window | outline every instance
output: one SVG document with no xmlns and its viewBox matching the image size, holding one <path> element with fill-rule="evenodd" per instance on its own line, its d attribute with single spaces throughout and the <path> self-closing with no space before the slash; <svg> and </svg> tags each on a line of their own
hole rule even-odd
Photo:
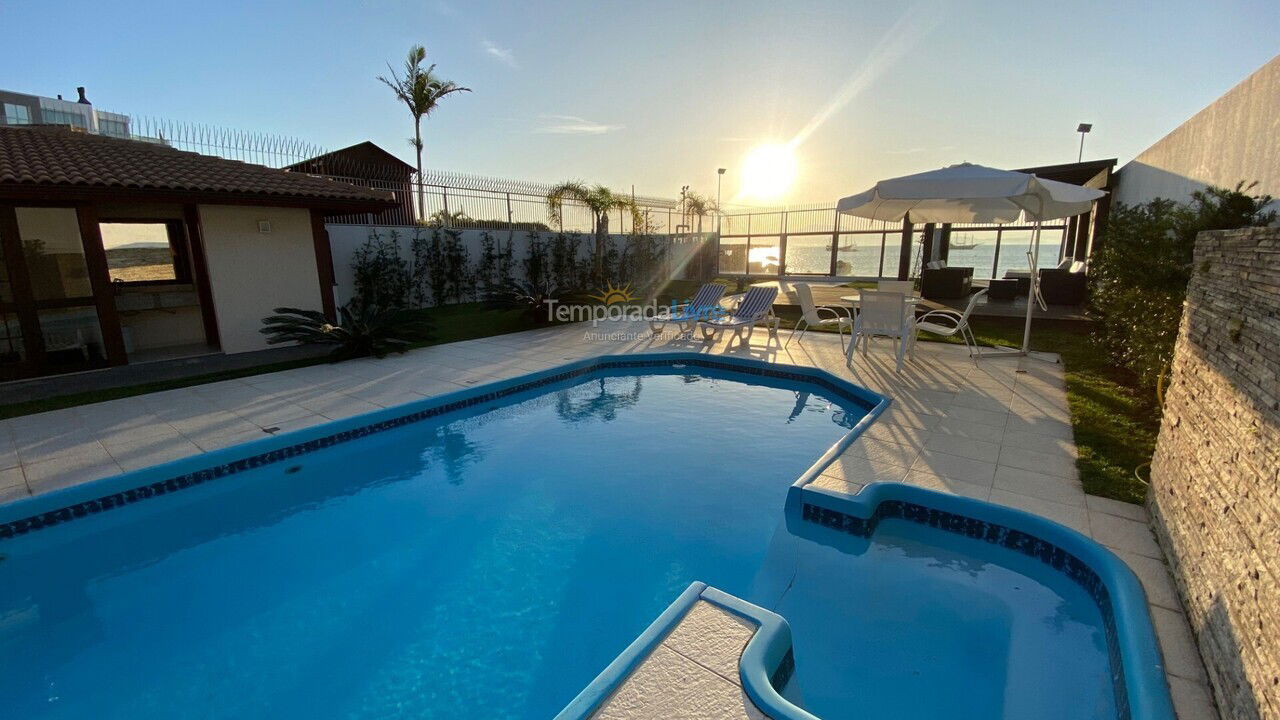
<svg viewBox="0 0 1280 720">
<path fill-rule="evenodd" d="M 100 227 L 110 278 L 114 282 L 136 283 L 151 282 L 190 282 L 190 277 L 180 251 L 182 246 L 180 239 L 176 245 L 173 240 L 175 232 L 181 238 L 181 230 L 162 222 L 103 222 Z"/>
<path fill-rule="evenodd" d="M 31 123 L 30 110 L 27 106 L 9 103 L 3 103 L 4 124 L 9 125 L 26 125 Z"/>
<path fill-rule="evenodd" d="M 79 113 L 62 111 L 42 108 L 42 118 L 45 124 L 66 125 L 71 125 L 83 129 L 88 129 L 88 124 L 85 116 Z"/>
<path fill-rule="evenodd" d="M 98 117 L 98 134 L 126 139 L 130 137 L 128 123 L 124 121 L 111 119 L 106 119 Z"/>
<path fill-rule="evenodd" d="M 30 279 L 32 294 L 36 301 L 90 298 L 93 294 L 80 233 L 77 212 L 71 208 L 21 207 L 15 210 L 22 250 Z"/>
</svg>

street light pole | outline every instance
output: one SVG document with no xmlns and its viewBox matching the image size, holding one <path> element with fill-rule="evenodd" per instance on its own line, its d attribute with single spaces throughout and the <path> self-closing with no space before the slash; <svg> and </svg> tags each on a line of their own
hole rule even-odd
<svg viewBox="0 0 1280 720">
<path fill-rule="evenodd" d="M 1088 123 L 1080 123 L 1076 131 L 1080 134 L 1080 143 L 1078 157 L 1077 161 L 1078 163 L 1082 161 L 1084 141 L 1085 141 L 1085 135 L 1090 132 L 1092 128 L 1092 124 Z"/>
<path fill-rule="evenodd" d="M 721 218 L 722 214 L 721 203 L 721 190 L 722 178 L 726 171 L 726 168 L 717 168 L 717 195 L 716 202 L 717 224 L 716 228 L 717 238 L 719 237 L 721 230 Z"/>
</svg>

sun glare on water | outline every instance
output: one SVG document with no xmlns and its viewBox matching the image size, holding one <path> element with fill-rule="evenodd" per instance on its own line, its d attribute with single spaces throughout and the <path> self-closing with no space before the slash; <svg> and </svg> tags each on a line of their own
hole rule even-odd
<svg viewBox="0 0 1280 720">
<path fill-rule="evenodd" d="M 796 176 L 797 169 L 795 157 L 789 144 L 762 144 L 752 149 L 743 161 L 742 170 L 742 195 L 757 200 L 777 200 L 790 188 Z"/>
</svg>

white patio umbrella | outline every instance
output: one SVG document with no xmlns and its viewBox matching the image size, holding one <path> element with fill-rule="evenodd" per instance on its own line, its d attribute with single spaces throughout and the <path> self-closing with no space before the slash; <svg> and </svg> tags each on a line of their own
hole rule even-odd
<svg viewBox="0 0 1280 720">
<path fill-rule="evenodd" d="M 1106 195 L 1103 191 L 1037 177 L 1033 174 L 998 169 L 965 163 L 936 170 L 881 181 L 867 191 L 841 199 L 837 206 L 837 212 L 876 220 L 920 223 L 1013 223 L 1025 217 L 1034 223 L 1032 246 L 1029 256 L 1031 274 L 1022 353 L 1028 352 L 1032 314 L 1038 293 L 1038 254 L 1042 221 L 1079 215 L 1090 210 L 1094 201 Z"/>
</svg>

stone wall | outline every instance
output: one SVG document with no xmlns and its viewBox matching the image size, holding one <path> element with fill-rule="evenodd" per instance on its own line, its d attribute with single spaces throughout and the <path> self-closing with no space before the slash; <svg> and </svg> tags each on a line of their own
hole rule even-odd
<svg viewBox="0 0 1280 720">
<path fill-rule="evenodd" d="M 1280 718 L 1280 228 L 1203 232 L 1197 240 L 1195 265 L 1179 335 L 1159 438 L 1151 470 L 1153 523 L 1176 578 L 1224 719 Z"/>
</svg>

